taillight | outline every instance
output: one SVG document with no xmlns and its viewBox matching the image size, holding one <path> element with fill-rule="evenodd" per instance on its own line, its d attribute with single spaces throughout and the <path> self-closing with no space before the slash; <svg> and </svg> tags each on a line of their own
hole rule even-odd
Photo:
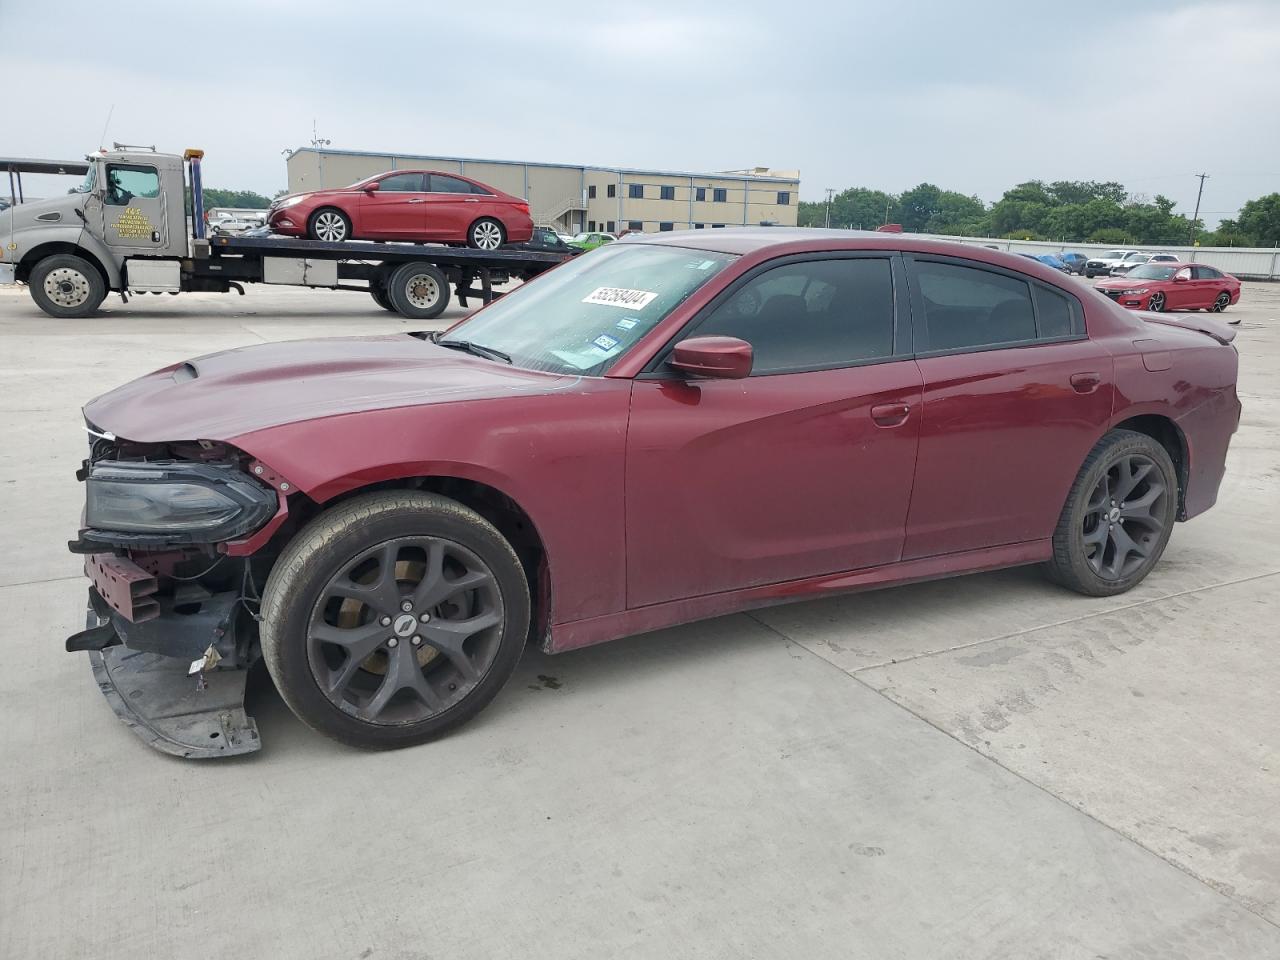
<svg viewBox="0 0 1280 960">
<path fill-rule="evenodd" d="M 523 213 L 527 214 L 531 211 L 528 203 L 518 202 L 514 204 L 514 205 L 517 210 Z"/>
</svg>

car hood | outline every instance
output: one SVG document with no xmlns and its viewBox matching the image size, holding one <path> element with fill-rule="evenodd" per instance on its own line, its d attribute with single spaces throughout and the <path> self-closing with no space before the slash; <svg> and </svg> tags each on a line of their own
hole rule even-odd
<svg viewBox="0 0 1280 960">
<path fill-rule="evenodd" d="M 1167 282 L 1162 280 L 1133 278 L 1126 275 L 1106 280 L 1102 280 L 1095 284 L 1095 288 L 1104 289 L 1128 289 L 1136 285 L 1147 286 L 1155 286 Z"/>
<path fill-rule="evenodd" d="M 233 442 L 237 436 L 287 423 L 395 407 L 494 399 L 551 392 L 569 387 L 579 379 L 517 368 L 447 349 L 416 337 L 401 334 L 379 337 L 335 338 L 263 344 L 211 354 L 158 370 L 90 401 L 84 408 L 85 419 L 99 430 L 138 442 L 213 440 Z"/>
</svg>

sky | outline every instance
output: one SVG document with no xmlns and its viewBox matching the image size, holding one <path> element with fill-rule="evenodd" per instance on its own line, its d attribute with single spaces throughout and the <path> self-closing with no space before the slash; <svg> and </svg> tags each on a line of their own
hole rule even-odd
<svg viewBox="0 0 1280 960">
<path fill-rule="evenodd" d="M 1201 172 L 1208 172 L 1202 208 L 1211 224 L 1253 197 L 1280 190 L 1280 0 L 1133 0 L 1090 17 L 1078 4 L 940 0 L 936 2 L 718 2 L 396 2 L 357 4 L 332 0 L 219 0 L 215 3 L 0 0 L 0 74 L 8 78 L 0 155 L 75 158 L 110 141 L 206 149 L 205 185 L 273 193 L 287 184 L 283 152 L 320 136 L 334 148 L 704 171 L 760 166 L 801 170 L 801 199 L 820 200 L 828 187 L 865 186 L 897 193 L 923 181 L 995 201 L 1010 186 L 1029 179 L 1120 180 L 1135 194 L 1168 196 L 1190 214 Z M 32 194 L 65 190 L 34 177 L 25 181 Z"/>
</svg>

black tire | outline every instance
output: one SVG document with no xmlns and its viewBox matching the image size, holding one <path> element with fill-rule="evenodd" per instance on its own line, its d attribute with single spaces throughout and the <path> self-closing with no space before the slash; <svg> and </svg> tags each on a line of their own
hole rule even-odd
<svg viewBox="0 0 1280 960">
<path fill-rule="evenodd" d="M 411 262 L 402 265 L 392 272 L 387 285 L 387 297 L 395 311 L 408 319 L 429 320 L 439 317 L 449 304 L 450 294 L 447 278 L 441 269 L 432 264 L 424 262 Z"/>
<path fill-rule="evenodd" d="M 525 646 L 530 616 L 529 588 L 518 556 L 500 532 L 477 513 L 456 501 L 434 494 L 412 491 L 388 491 L 358 496 L 318 516 L 289 543 L 272 570 L 263 593 L 261 639 L 264 662 L 285 702 L 304 723 L 321 733 L 353 746 L 388 749 L 420 744 L 441 735 L 470 719 L 487 705 L 509 679 Z M 420 720 L 377 722 L 355 716 L 353 706 L 339 706 L 321 687 L 314 664 L 313 622 L 334 580 L 366 551 L 414 537 L 437 539 L 459 546 L 483 563 L 500 598 L 501 617 L 486 638 L 493 651 L 483 672 L 463 689 L 454 701 Z M 387 665 L 380 684 L 389 682 L 391 651 L 379 647 L 370 657 L 383 656 Z M 429 643 L 412 652 L 402 643 L 397 653 L 418 657 L 432 651 Z M 453 670 L 451 658 L 441 657 L 438 669 Z M 372 661 L 365 658 L 353 673 L 363 674 Z M 393 638 L 379 644 L 395 646 Z M 414 627 L 426 634 L 429 627 Z"/>
<path fill-rule="evenodd" d="M 107 293 L 106 283 L 96 266 L 83 258 L 69 254 L 57 254 L 43 259 L 34 266 L 27 280 L 33 300 L 46 314 L 59 319 L 81 318 L 93 314 L 101 304 Z"/>
<path fill-rule="evenodd" d="M 352 239 L 352 225 L 349 217 L 342 211 L 334 207 L 323 207 L 311 213 L 307 225 L 307 235 L 309 239 L 330 242 L 340 242 Z"/>
<path fill-rule="evenodd" d="M 1107 596 L 1123 593 L 1142 581 L 1162 556 L 1176 519 L 1179 496 L 1177 473 L 1168 453 L 1154 438 L 1129 430 L 1112 430 L 1101 439 L 1086 458 L 1069 493 L 1052 538 L 1053 556 L 1044 569 L 1049 578 L 1063 586 L 1088 596 Z M 1135 486 L 1120 494 L 1126 482 L 1142 467 L 1149 467 Z M 1117 543 L 1132 544 L 1141 551 L 1122 555 Z M 1149 516 L 1131 516 L 1149 495 L 1152 502 L 1143 508 Z M 1108 500 L 1108 490 L 1123 499 Z M 1113 476 L 1121 479 L 1113 486 Z M 1119 527 L 1120 537 L 1112 532 Z"/>
<path fill-rule="evenodd" d="M 1230 293 L 1227 291 L 1222 291 L 1216 298 L 1214 303 L 1209 309 L 1215 313 L 1221 313 L 1225 311 L 1230 304 Z"/>
<path fill-rule="evenodd" d="M 1095 272 L 1086 270 L 1083 275 L 1088 279 L 1092 279 L 1096 276 Z"/>
<path fill-rule="evenodd" d="M 391 302 L 384 286 L 375 280 L 370 285 L 370 293 L 376 304 L 389 312 L 396 312 L 396 308 Z"/>
<path fill-rule="evenodd" d="M 506 243 L 507 234 L 505 228 L 501 222 L 491 217 L 482 217 L 471 224 L 467 232 L 467 245 L 472 248 L 490 250 L 498 249 Z"/>
</svg>

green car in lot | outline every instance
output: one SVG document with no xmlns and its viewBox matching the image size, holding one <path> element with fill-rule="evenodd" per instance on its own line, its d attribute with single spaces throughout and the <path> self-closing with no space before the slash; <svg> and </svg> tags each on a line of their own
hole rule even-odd
<svg viewBox="0 0 1280 960">
<path fill-rule="evenodd" d="M 583 251 L 588 251 L 613 241 L 617 238 L 612 234 L 605 232 L 587 231 L 578 234 L 568 241 L 569 245 Z"/>
</svg>

